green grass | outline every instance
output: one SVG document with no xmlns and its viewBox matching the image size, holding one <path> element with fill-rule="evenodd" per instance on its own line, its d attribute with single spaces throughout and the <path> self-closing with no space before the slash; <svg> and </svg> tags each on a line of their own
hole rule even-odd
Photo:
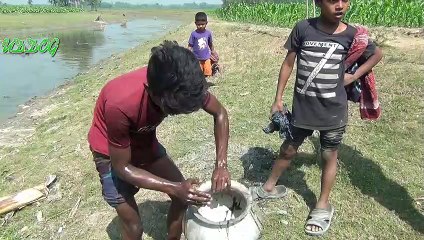
<svg viewBox="0 0 424 240">
<path fill-rule="evenodd" d="M 381 26 L 420 27 L 424 26 L 424 2 L 416 0 L 407 1 L 401 0 L 371 0 L 367 1 L 357 0 L 352 0 L 350 4 L 350 8 L 345 17 L 346 21 L 352 23 L 359 23 L 371 26 Z M 224 20 L 236 21 L 275 25 L 273 26 L 293 27 L 295 23 L 308 17 L 313 17 L 313 12 L 312 5 L 309 6 L 309 15 L 307 15 L 306 3 L 289 3 L 283 4 L 269 3 L 265 3 L 253 4 L 239 3 L 231 4 L 227 7 L 216 10 L 217 15 Z M 319 7 L 316 10 L 317 17 L 319 14 Z"/>
<path fill-rule="evenodd" d="M 380 99 L 383 109 L 382 119 L 375 122 L 360 121 L 358 105 L 350 105 L 350 122 L 340 153 L 340 164 L 336 184 L 331 196 L 331 201 L 337 211 L 331 228 L 323 239 L 421 239 L 424 232 L 424 216 L 419 211 L 414 199 L 424 195 L 424 178 L 422 120 L 424 86 L 422 80 L 424 43 L 408 38 L 407 47 L 388 47 L 384 49 L 385 59 L 375 68 Z M 34 205 L 17 212 L 8 225 L 1 227 L 0 239 L 47 239 L 51 238 L 72 239 L 119 239 L 116 214 L 102 199 L 98 177 L 88 149 L 86 137 L 92 118 L 92 110 L 100 88 L 111 78 L 147 63 L 150 48 L 164 39 L 159 39 L 145 44 L 122 55 L 114 57 L 77 76 L 72 84 L 65 87 L 56 94 L 37 102 L 33 108 L 44 107 L 52 110 L 22 127 L 36 127 L 35 133 L 22 146 L 0 148 L 0 197 L 43 182 L 47 174 L 58 174 L 61 198 L 54 201 L 40 201 L 40 206 Z M 230 121 L 229 167 L 233 179 L 248 184 L 265 180 L 281 143 L 277 134 L 265 135 L 261 129 L 267 122 L 268 113 L 274 96 L 278 71 L 285 54 L 281 46 L 287 37 L 290 30 L 277 28 L 225 22 L 212 20 L 209 26 L 214 32 L 215 46 L 220 55 L 223 74 L 210 80 L 216 84 L 210 89 L 228 109 Z M 289 194 L 285 199 L 260 203 L 267 213 L 282 209 L 287 211 L 288 215 L 269 214 L 265 220 L 264 239 L 306 239 L 302 226 L 310 208 L 319 196 L 321 165 L 316 150 L 316 138 L 305 142 L 291 168 L 280 180 L 289 188 Z M 186 177 L 198 177 L 205 181 L 210 178 L 214 159 L 214 153 L 212 119 L 204 111 L 193 114 L 167 118 L 158 130 L 159 138 Z M 136 196 L 144 223 L 146 239 L 164 240 L 166 210 L 169 205 L 166 195 L 150 191 L 141 190 Z M 186 46 L 189 34 L 194 27 L 190 24 L 165 37 Z M 293 82 L 292 76 L 283 100 L 291 105 Z M 69 213 L 80 196 L 82 201 L 74 217 L 68 218 Z M 35 216 L 37 211 L 41 211 L 47 220 L 37 224 Z M 19 233 L 26 225 L 29 230 Z M 59 227 L 63 227 L 63 233 L 58 233 Z M 21 120 L 29 119 L 24 113 Z"/>
</svg>

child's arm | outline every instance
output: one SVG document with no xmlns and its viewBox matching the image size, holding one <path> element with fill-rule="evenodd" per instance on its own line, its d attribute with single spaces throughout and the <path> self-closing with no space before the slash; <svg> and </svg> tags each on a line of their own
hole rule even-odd
<svg viewBox="0 0 424 240">
<path fill-rule="evenodd" d="M 214 51 L 213 40 L 212 35 L 211 33 L 208 40 L 208 44 L 211 51 L 212 53 Z"/>
<path fill-rule="evenodd" d="M 212 191 L 220 191 L 227 187 L 231 186 L 230 175 L 227 168 L 227 155 L 229 132 L 229 122 L 227 112 L 226 110 L 216 98 L 215 96 L 209 93 L 209 97 L 203 109 L 214 117 L 214 131 L 216 150 L 216 159 L 215 168 L 212 175 Z"/>
<path fill-rule="evenodd" d="M 344 86 L 348 85 L 354 81 L 358 79 L 367 73 L 382 59 L 383 55 L 382 51 L 380 48 L 376 47 L 374 54 L 369 57 L 356 71 L 354 74 L 351 74 L 345 73 L 344 82 Z"/>
<path fill-rule="evenodd" d="M 283 109 L 283 105 L 282 98 L 285 88 L 285 87 L 293 69 L 296 57 L 296 52 L 294 51 L 289 51 L 286 56 L 284 60 L 280 69 L 279 77 L 276 94 L 274 102 L 271 108 L 271 115 L 275 112 L 284 110 Z"/>
<path fill-rule="evenodd" d="M 193 47 L 195 39 L 194 38 L 193 33 L 191 33 L 191 34 L 188 41 L 188 49 L 191 51 L 193 51 Z"/>
<path fill-rule="evenodd" d="M 209 42 L 209 46 L 212 53 L 214 51 L 214 47 L 212 42 Z"/>
</svg>

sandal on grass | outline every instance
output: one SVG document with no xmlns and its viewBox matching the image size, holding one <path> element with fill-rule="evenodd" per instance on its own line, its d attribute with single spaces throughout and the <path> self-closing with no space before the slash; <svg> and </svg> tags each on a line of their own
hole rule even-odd
<svg viewBox="0 0 424 240">
<path fill-rule="evenodd" d="M 329 205 L 329 207 L 325 209 L 320 208 L 316 208 L 310 213 L 306 222 L 305 227 L 305 232 L 309 235 L 316 236 L 320 236 L 327 232 L 331 224 L 332 218 L 334 214 L 334 209 L 332 205 Z M 319 231 L 315 231 L 307 230 L 306 227 L 309 226 L 315 226 L 320 228 L 323 229 Z"/>
<path fill-rule="evenodd" d="M 276 185 L 275 188 L 277 192 L 278 193 L 271 193 L 264 190 L 263 186 L 255 186 L 250 188 L 250 190 L 253 200 L 273 199 L 282 198 L 286 196 L 287 194 L 287 190 L 285 186 L 281 185 Z"/>
</svg>

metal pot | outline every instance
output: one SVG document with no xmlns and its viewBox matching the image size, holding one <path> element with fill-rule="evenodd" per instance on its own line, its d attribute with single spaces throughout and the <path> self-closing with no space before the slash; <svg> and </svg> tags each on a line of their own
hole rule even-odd
<svg viewBox="0 0 424 240">
<path fill-rule="evenodd" d="M 190 206 L 187 210 L 184 219 L 183 230 L 187 240 L 256 240 L 260 238 L 262 229 L 263 230 L 261 218 L 256 206 L 252 201 L 252 197 L 248 189 L 243 185 L 235 181 L 231 181 L 231 189 L 225 191 L 212 194 L 212 202 L 210 206 L 211 211 L 208 213 L 214 213 L 213 210 L 220 206 L 224 206 L 231 210 L 233 217 L 229 220 L 224 219 L 218 220 L 219 216 L 213 216 L 215 219 L 210 216 L 203 216 L 204 212 L 200 207 L 194 206 Z M 206 192 L 211 192 L 211 182 L 208 182 L 201 185 L 198 190 Z"/>
</svg>

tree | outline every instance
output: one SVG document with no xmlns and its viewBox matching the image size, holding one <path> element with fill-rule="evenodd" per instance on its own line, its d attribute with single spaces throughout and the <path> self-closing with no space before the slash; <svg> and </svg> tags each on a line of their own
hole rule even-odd
<svg viewBox="0 0 424 240">
<path fill-rule="evenodd" d="M 28 0 L 28 3 L 31 7 L 32 5 L 32 0 Z"/>
<path fill-rule="evenodd" d="M 82 2 L 84 1 L 81 0 L 68 0 L 68 5 L 66 6 L 75 6 L 73 7 L 78 8 L 80 6 L 82 6 Z"/>
<path fill-rule="evenodd" d="M 88 4 L 90 5 L 91 9 L 92 10 L 98 11 L 97 10 L 97 9 L 100 5 L 101 4 L 101 0 L 88 0 Z"/>
<path fill-rule="evenodd" d="M 59 1 L 60 0 L 49 0 L 49 3 L 55 6 L 57 6 Z"/>
</svg>

